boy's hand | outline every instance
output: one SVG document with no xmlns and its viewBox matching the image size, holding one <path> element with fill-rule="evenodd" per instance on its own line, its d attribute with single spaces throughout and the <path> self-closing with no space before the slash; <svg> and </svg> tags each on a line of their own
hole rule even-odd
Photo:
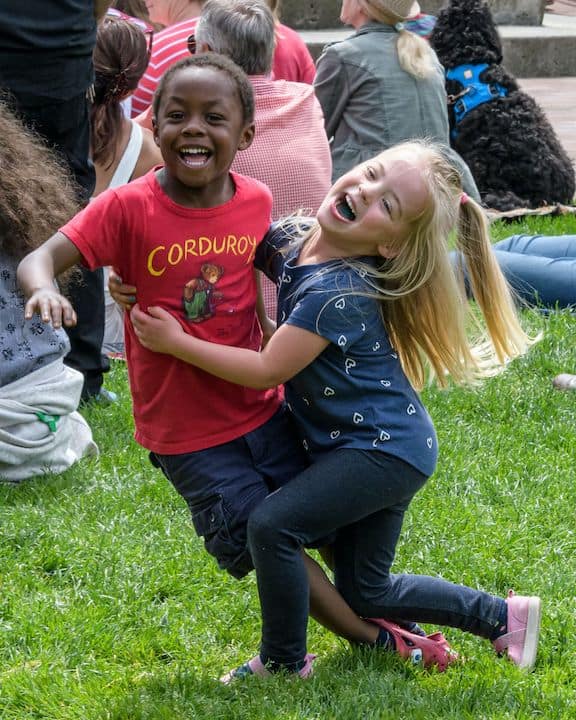
<svg viewBox="0 0 576 720">
<path fill-rule="evenodd" d="M 265 315 L 266 316 L 260 318 L 260 322 L 262 331 L 262 337 L 261 350 L 265 347 L 276 330 L 277 328 L 276 322 L 273 321 L 269 316 Z"/>
<path fill-rule="evenodd" d="M 24 315 L 26 320 L 30 320 L 36 311 L 45 323 L 50 322 L 54 328 L 58 329 L 62 327 L 62 323 L 67 327 L 75 326 L 77 320 L 76 315 L 69 301 L 53 287 L 48 287 L 35 290 L 26 303 Z"/>
<path fill-rule="evenodd" d="M 172 354 L 178 339 L 185 334 L 180 324 L 171 314 L 159 307 L 149 307 L 147 313 L 142 312 L 137 303 L 130 311 L 130 315 L 135 332 L 141 344 L 146 348 L 152 351 L 161 353 Z"/>
<path fill-rule="evenodd" d="M 110 267 L 108 281 L 108 289 L 113 300 L 126 311 L 129 312 L 136 302 L 136 287 L 131 285 L 124 284 L 121 278 L 112 267 L 111 269 Z"/>
</svg>

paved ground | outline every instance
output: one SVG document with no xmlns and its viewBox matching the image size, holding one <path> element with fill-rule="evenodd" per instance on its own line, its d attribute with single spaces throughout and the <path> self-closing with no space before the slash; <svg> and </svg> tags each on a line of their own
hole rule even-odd
<svg viewBox="0 0 576 720">
<path fill-rule="evenodd" d="M 547 3 L 546 12 L 554 13 L 564 15 L 576 16 L 576 0 L 554 0 L 554 2 Z"/>
<path fill-rule="evenodd" d="M 559 78 L 541 78 L 519 79 L 519 83 L 524 90 L 534 97 L 543 109 L 569 155 L 576 165 L 576 77 L 563 77 Z"/>
<path fill-rule="evenodd" d="M 519 79 L 521 86 L 534 97 L 544 110 L 568 153 L 576 165 L 576 77 L 561 77 L 559 78 L 541 78 Z M 576 0 L 555 0 L 547 6 L 546 12 L 559 16 L 567 16 L 576 17 Z M 576 68 L 573 69 L 576 75 Z"/>
</svg>

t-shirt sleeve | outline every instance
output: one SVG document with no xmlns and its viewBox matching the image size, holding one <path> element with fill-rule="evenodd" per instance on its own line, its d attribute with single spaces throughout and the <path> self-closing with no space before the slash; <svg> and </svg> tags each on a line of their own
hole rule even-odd
<svg viewBox="0 0 576 720">
<path fill-rule="evenodd" d="M 266 275 L 271 281 L 276 282 L 281 270 L 283 257 L 282 259 L 281 248 L 289 241 L 289 236 L 282 228 L 279 223 L 273 223 L 270 227 L 256 251 L 254 263 L 255 267 Z"/>
<path fill-rule="evenodd" d="M 288 244 L 302 233 L 307 231 L 314 222 L 314 218 L 298 218 L 298 224 L 292 223 L 286 220 L 273 223 L 257 248 L 254 263 L 255 267 L 266 275 L 272 282 L 276 283 L 282 274 L 285 258 L 284 250 Z"/>
<path fill-rule="evenodd" d="M 366 334 L 381 326 L 377 300 L 358 293 L 363 291 L 359 288 L 340 288 L 336 285 L 328 289 L 312 288 L 303 292 L 301 297 L 297 299 L 292 311 L 285 322 L 307 330 L 321 336 L 335 345 L 345 352 Z"/>
<path fill-rule="evenodd" d="M 108 190 L 99 195 L 65 225 L 59 229 L 77 248 L 81 254 L 87 267 L 91 269 L 110 265 L 119 266 L 121 261 L 120 250 L 122 244 L 117 240 L 125 236 L 125 222 L 123 208 L 115 190 Z"/>
</svg>

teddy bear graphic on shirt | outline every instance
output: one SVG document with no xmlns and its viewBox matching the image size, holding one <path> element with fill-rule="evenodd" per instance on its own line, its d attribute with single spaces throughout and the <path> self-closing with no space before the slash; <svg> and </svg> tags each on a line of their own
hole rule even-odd
<svg viewBox="0 0 576 720">
<path fill-rule="evenodd" d="M 223 299 L 223 294 L 214 288 L 216 284 L 224 274 L 224 268 L 214 263 L 206 263 L 201 266 L 201 275 L 192 279 L 185 285 L 183 301 L 185 314 L 188 320 L 195 323 L 202 322 L 214 316 L 217 303 Z"/>
</svg>

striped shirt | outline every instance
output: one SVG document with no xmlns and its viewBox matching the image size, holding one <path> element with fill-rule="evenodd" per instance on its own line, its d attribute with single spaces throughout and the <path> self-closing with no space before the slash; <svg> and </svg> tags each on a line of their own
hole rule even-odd
<svg viewBox="0 0 576 720">
<path fill-rule="evenodd" d="M 178 61 L 189 56 L 188 43 L 188 38 L 193 35 L 198 21 L 198 16 L 170 26 L 154 35 L 151 57 L 146 71 L 132 97 L 132 108 L 131 112 L 133 118 L 145 111 L 152 103 L 154 92 L 161 77 L 168 68 Z"/>
</svg>

